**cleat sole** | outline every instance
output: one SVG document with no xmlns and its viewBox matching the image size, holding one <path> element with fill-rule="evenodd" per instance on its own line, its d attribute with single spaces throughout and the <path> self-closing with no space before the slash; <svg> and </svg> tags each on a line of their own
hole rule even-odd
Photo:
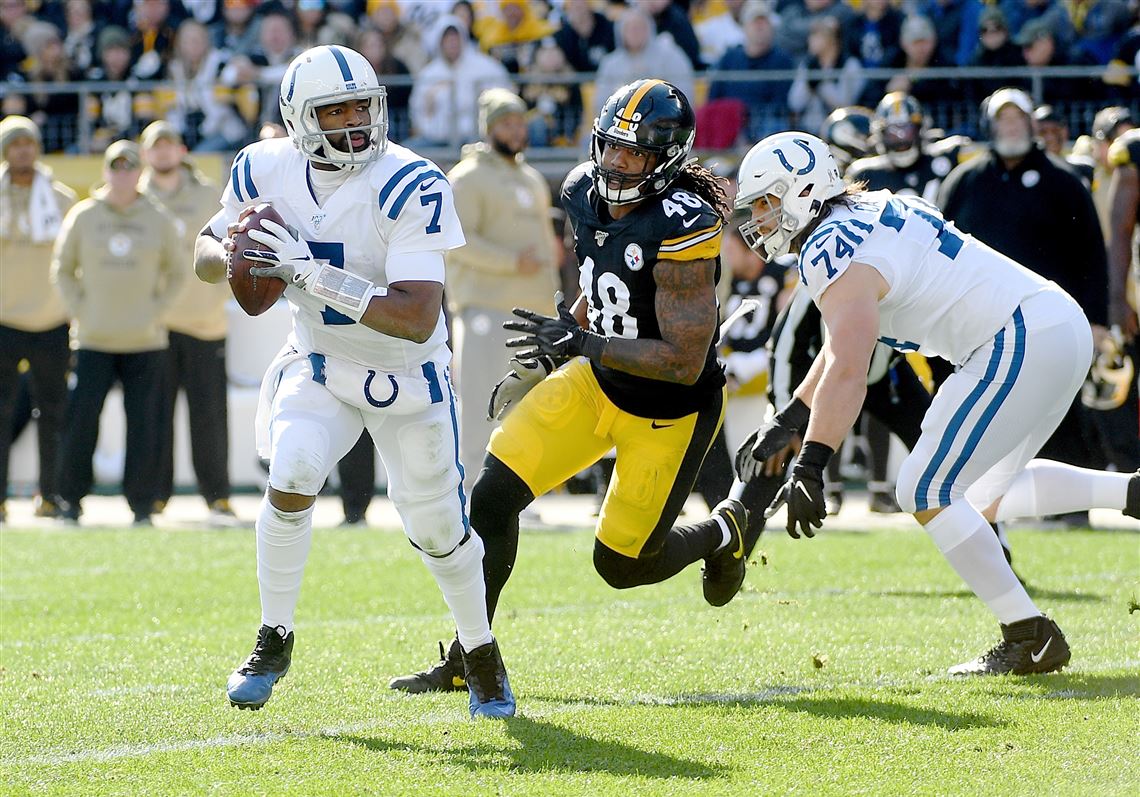
<svg viewBox="0 0 1140 797">
<path fill-rule="evenodd" d="M 236 702 L 232 698 L 228 698 L 231 706 L 241 710 L 249 709 L 250 710 L 259 710 L 268 702 L 268 698 L 272 696 L 272 690 L 270 696 L 266 698 L 266 701 L 257 704 Z M 281 683 L 284 679 L 288 671 L 286 669 L 286 673 L 282 673 L 276 680 L 273 685 L 275 687 Z"/>
</svg>

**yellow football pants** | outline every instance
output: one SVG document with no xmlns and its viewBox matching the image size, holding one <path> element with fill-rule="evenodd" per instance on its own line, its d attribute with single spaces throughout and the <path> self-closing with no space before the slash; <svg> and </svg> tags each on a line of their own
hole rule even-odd
<svg viewBox="0 0 1140 797">
<path fill-rule="evenodd" d="M 680 418 L 666 419 L 643 418 L 622 411 L 605 396 L 587 360 L 577 359 L 553 374 L 530 391 L 493 434 L 487 450 L 519 476 L 538 497 L 600 459 L 612 448 L 616 449 L 615 471 L 600 512 L 596 535 L 610 549 L 633 558 L 656 553 L 684 505 L 705 456 L 723 420 L 724 390 L 714 396 L 706 409 Z"/>
</svg>

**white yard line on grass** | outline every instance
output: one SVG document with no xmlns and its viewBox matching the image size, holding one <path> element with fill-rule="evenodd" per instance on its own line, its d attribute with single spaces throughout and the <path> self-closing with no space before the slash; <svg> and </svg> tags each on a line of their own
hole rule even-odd
<svg viewBox="0 0 1140 797">
<path fill-rule="evenodd" d="M 269 744 L 282 741 L 328 738 L 333 739 L 346 735 L 354 736 L 387 728 L 405 728 L 411 724 L 437 725 L 465 721 L 465 717 L 457 711 L 429 713 L 410 721 L 406 716 L 384 721 L 376 721 L 330 726 L 313 731 L 275 732 L 224 735 L 206 739 L 190 739 L 141 744 L 121 744 L 99 749 L 59 751 L 19 758 L 0 759 L 0 769 L 40 766 L 64 766 L 72 764 L 102 763 L 131 758 L 143 758 L 156 755 Z M 681 706 L 702 703 L 767 702 L 779 697 L 818 690 L 812 687 L 779 686 L 754 692 L 727 694 L 704 694 L 669 696 L 639 695 L 614 698 L 612 707 L 649 706 Z M 536 700 L 519 714 L 525 718 L 537 719 L 604 707 L 588 701 L 571 701 Z"/>
<path fill-rule="evenodd" d="M 275 732 L 248 734 L 234 734 L 204 739 L 189 739 L 155 743 L 115 745 L 108 748 L 47 753 L 20 759 L 2 760 L 0 767 L 57 766 L 78 763 L 98 763 L 130 758 L 140 758 L 170 753 L 180 753 L 204 750 L 268 744 L 280 741 L 316 738 L 333 738 L 346 734 L 353 735 L 383 727 L 405 727 L 408 723 L 406 719 L 387 722 L 371 722 L 327 727 L 313 731 Z M 426 716 L 416 721 L 429 725 L 459 721 L 460 716 L 457 711 Z"/>
</svg>

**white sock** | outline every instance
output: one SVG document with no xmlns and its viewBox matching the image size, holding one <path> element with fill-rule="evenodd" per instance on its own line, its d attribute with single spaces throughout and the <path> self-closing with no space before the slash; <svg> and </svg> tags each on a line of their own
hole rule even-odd
<svg viewBox="0 0 1140 797">
<path fill-rule="evenodd" d="M 311 545 L 313 507 L 297 512 L 285 512 L 274 507 L 267 497 L 263 497 L 255 525 L 257 541 L 257 573 L 261 600 L 262 624 L 274 627 L 284 627 L 286 635 L 293 630 L 295 609 L 298 601 L 305 564 Z"/>
<path fill-rule="evenodd" d="M 984 601 L 1002 624 L 1007 624 L 1041 614 L 1005 560 L 1000 542 L 981 513 L 963 499 L 953 503 L 926 524 L 925 529 L 948 562 L 980 599 Z"/>
<path fill-rule="evenodd" d="M 491 642 L 493 638 L 486 613 L 486 591 L 482 566 L 484 547 L 481 538 L 472 530 L 469 539 L 445 557 L 433 557 L 421 551 L 421 557 L 436 581 L 454 618 L 461 647 L 468 652 L 480 646 Z"/>
<path fill-rule="evenodd" d="M 1027 517 L 1041 517 L 1098 508 L 1123 510 L 1126 503 L 1127 487 L 1131 474 L 1114 473 L 1081 468 L 1049 460 L 1035 459 L 1016 477 L 1000 502 L 997 513 L 998 521 Z"/>
<path fill-rule="evenodd" d="M 727 524 L 723 518 L 719 515 L 713 515 L 712 518 L 716 521 L 720 528 L 722 533 L 722 541 L 714 551 L 714 555 L 725 549 L 731 543 L 732 536 Z"/>
</svg>

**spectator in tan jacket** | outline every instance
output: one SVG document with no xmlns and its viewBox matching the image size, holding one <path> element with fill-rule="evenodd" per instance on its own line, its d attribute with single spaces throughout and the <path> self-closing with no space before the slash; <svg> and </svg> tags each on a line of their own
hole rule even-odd
<svg viewBox="0 0 1140 797">
<path fill-rule="evenodd" d="M 27 361 L 31 387 L 39 414 L 37 425 L 39 464 L 39 491 L 35 507 L 35 515 L 49 518 L 54 512 L 56 458 L 66 398 L 66 372 L 69 360 L 67 315 L 61 298 L 50 280 L 51 250 L 65 214 L 77 198 L 69 188 L 52 178 L 51 170 L 37 162 L 41 151 L 41 131 L 31 119 L 11 115 L 0 122 L 0 488 L 0 520 L 6 519 L 4 504 L 8 494 L 8 462 L 14 411 L 20 386 L 20 361 Z"/>
<path fill-rule="evenodd" d="M 192 278 L 194 242 L 198 232 L 216 212 L 219 189 L 207 180 L 186 160 L 187 150 L 180 132 L 168 122 L 158 120 L 147 127 L 141 137 L 141 152 L 145 165 L 139 185 L 142 193 L 169 212 L 180 235 L 179 266 L 187 276 L 175 302 L 163 317 L 168 330 L 169 347 L 166 351 L 166 389 L 160 438 L 157 508 L 165 506 L 174 491 L 174 408 L 179 391 L 185 394 L 189 418 L 189 442 L 199 491 L 210 510 L 210 522 L 214 525 L 233 525 L 236 521 L 229 502 L 231 491 L 228 464 L 229 445 L 226 360 L 227 303 L 232 295 L 226 282 L 211 284 Z"/>
<path fill-rule="evenodd" d="M 124 139 L 112 143 L 104 155 L 103 186 L 67 213 L 54 249 L 52 274 L 72 318 L 71 341 L 76 357 L 60 451 L 58 485 L 61 515 L 69 522 L 78 522 L 81 501 L 91 489 L 100 416 L 107 393 L 115 381 L 122 384 L 126 423 L 126 455 L 122 488 L 138 525 L 150 525 L 156 497 L 157 456 L 167 338 L 163 318 L 188 278 L 178 231 L 170 215 L 138 191 L 141 161 L 138 145 Z"/>
<path fill-rule="evenodd" d="M 540 173 L 524 161 L 527 138 L 526 106 L 520 97 L 504 89 L 488 89 L 478 98 L 480 127 L 484 141 L 464 147 L 462 160 L 449 172 L 457 209 L 467 241 L 465 246 L 447 253 L 446 293 L 453 324 L 454 367 L 461 403 L 460 460 L 464 467 L 467 491 L 474 483 L 495 423 L 487 419 L 488 400 L 494 385 L 507 369 L 510 357 L 505 343 L 513 334 L 502 329 L 502 322 L 512 319 L 512 307 L 550 307 L 558 278 L 558 265 L 550 212 L 550 189 Z"/>
</svg>

